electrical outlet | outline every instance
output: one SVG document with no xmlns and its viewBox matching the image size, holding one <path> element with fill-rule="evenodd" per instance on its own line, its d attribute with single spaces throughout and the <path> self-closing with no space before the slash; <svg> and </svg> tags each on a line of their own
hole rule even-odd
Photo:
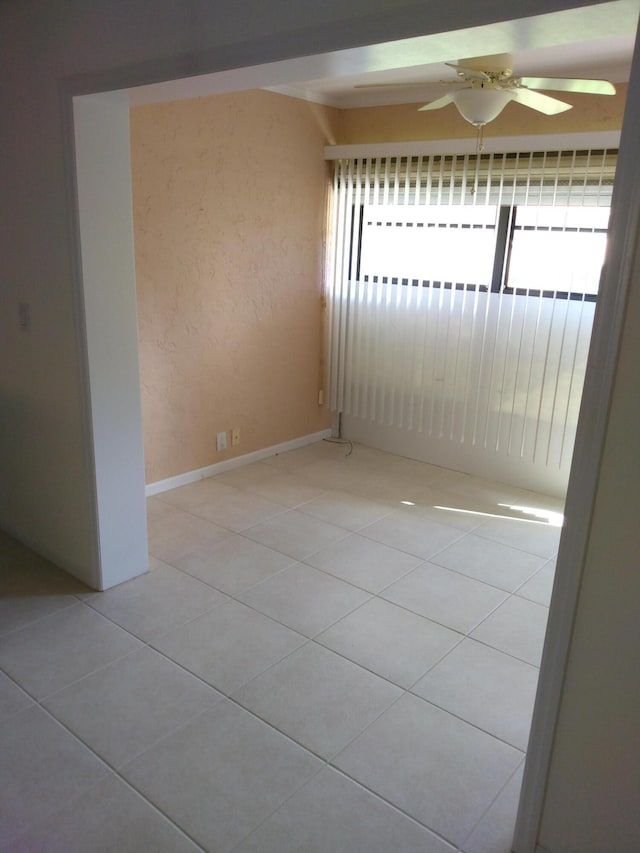
<svg viewBox="0 0 640 853">
<path fill-rule="evenodd" d="M 216 437 L 216 441 L 217 451 L 223 451 L 227 449 L 227 435 L 226 430 L 222 432 L 218 432 Z"/>
<path fill-rule="evenodd" d="M 240 442 L 240 430 L 238 428 L 231 430 L 231 442 L 232 446 L 237 446 Z"/>
<path fill-rule="evenodd" d="M 321 406 L 324 404 L 324 392 L 321 388 L 318 392 L 318 405 Z"/>
</svg>

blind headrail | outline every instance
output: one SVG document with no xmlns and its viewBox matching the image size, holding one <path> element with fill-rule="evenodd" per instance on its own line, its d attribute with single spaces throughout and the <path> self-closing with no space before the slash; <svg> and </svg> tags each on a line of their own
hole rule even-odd
<svg viewBox="0 0 640 853">
<path fill-rule="evenodd" d="M 477 143 L 475 137 L 449 139 L 421 140 L 401 142 L 362 143 L 326 146 L 324 150 L 325 160 L 331 160 L 393 156 L 421 156 L 446 153 L 453 154 L 475 154 Z M 620 130 L 530 135 L 503 137 L 484 137 L 484 152 L 527 152 L 545 150 L 575 150 L 605 148 L 618 148 L 620 139 Z"/>
</svg>

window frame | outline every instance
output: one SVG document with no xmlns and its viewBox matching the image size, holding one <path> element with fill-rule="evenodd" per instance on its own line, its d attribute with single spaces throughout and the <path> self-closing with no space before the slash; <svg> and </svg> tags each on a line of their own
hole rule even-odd
<svg viewBox="0 0 640 853">
<path fill-rule="evenodd" d="M 536 297 L 575 301 L 596 302 L 598 295 L 581 291 L 575 291 L 538 288 L 515 288 L 509 286 L 509 270 L 512 256 L 514 236 L 517 225 L 517 210 L 525 205 L 513 204 L 500 204 L 498 217 L 495 228 L 496 238 L 492 275 L 490 284 L 481 284 L 462 282 L 420 279 L 395 276 L 364 275 L 364 283 L 378 283 L 405 286 L 424 287 L 449 290 L 489 292 L 499 294 Z M 360 281 L 365 204 L 363 200 L 358 205 L 352 204 L 353 223 L 358 215 L 357 226 L 352 232 L 348 271 L 353 272 L 355 263 L 355 281 Z M 589 230 L 595 233 L 608 233 L 608 229 L 595 228 Z M 358 206 L 359 212 L 355 213 Z"/>
</svg>

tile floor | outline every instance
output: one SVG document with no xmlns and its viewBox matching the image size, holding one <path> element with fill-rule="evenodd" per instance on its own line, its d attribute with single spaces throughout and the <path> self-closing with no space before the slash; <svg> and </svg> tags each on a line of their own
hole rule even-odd
<svg viewBox="0 0 640 853">
<path fill-rule="evenodd" d="M 107 592 L 95 594 L 9 538 L 0 534 L 0 851 L 42 851 L 205 851 L 252 853 L 507 853 L 510 847 L 560 530 L 513 506 L 561 513 L 560 501 L 361 447 L 321 442 L 148 499 L 151 572 Z"/>
</svg>

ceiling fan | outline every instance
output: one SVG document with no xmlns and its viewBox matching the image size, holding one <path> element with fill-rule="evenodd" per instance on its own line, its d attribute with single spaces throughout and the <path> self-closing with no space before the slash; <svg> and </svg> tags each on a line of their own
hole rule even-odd
<svg viewBox="0 0 640 853">
<path fill-rule="evenodd" d="M 513 58 L 509 53 L 489 56 L 468 58 L 454 63 L 444 63 L 454 69 L 459 79 L 448 81 L 437 81 L 440 86 L 460 87 L 421 107 L 420 111 L 437 110 L 453 102 L 464 119 L 479 129 L 496 118 L 511 100 L 548 115 L 554 115 L 571 108 L 571 104 L 537 91 L 541 89 L 554 91 L 606 95 L 615 95 L 615 87 L 609 81 L 588 79 L 533 77 L 529 76 L 513 77 Z M 406 83 L 372 84 L 386 86 L 422 86 L 429 85 L 428 81 Z"/>
</svg>

